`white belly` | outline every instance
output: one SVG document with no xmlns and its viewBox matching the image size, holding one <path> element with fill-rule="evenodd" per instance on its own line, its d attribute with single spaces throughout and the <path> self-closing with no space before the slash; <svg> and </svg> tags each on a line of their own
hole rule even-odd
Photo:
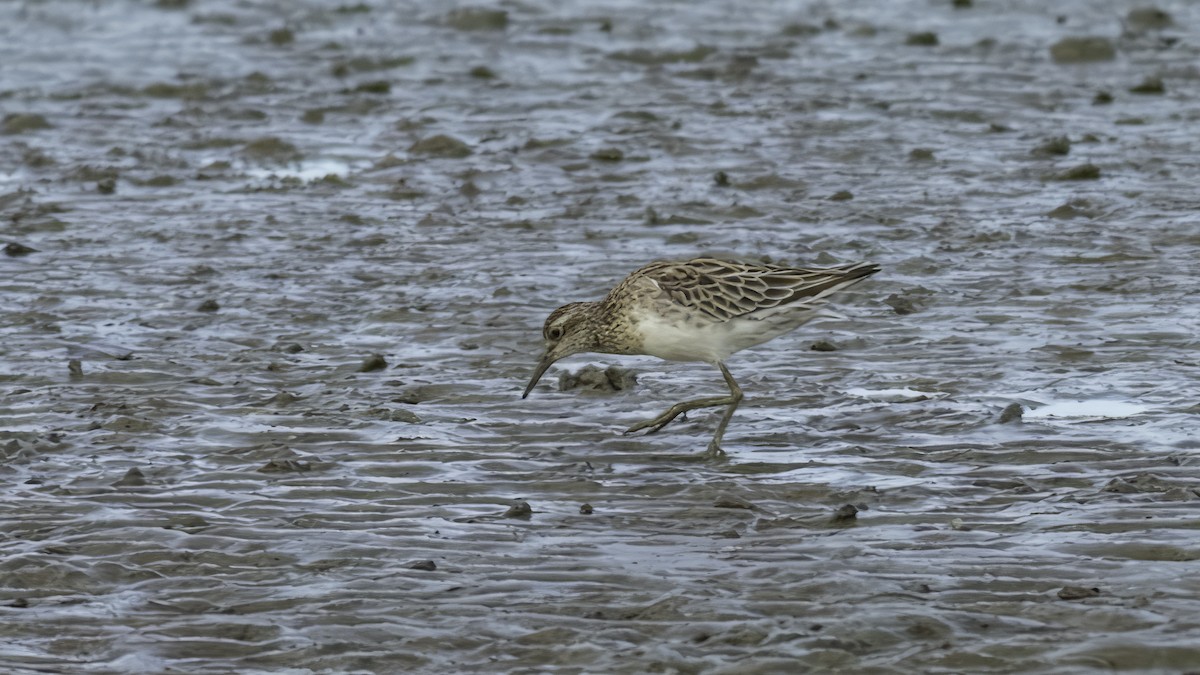
<svg viewBox="0 0 1200 675">
<path fill-rule="evenodd" d="M 648 313 L 638 318 L 636 329 L 641 336 L 643 353 L 668 360 L 716 362 L 723 361 L 733 353 L 770 340 L 800 325 L 799 317 L 793 316 L 787 321 L 774 321 L 769 318 L 759 320 L 747 319 L 735 319 L 724 322 L 711 322 L 694 316 L 691 322 L 686 323 Z"/>
</svg>

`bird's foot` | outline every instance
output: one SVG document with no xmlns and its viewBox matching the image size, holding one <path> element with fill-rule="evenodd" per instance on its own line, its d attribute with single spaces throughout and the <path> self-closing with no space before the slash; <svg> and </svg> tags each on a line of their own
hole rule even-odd
<svg viewBox="0 0 1200 675">
<path fill-rule="evenodd" d="M 704 454 L 704 459 L 715 460 L 724 460 L 726 457 L 726 453 L 720 446 L 718 442 L 715 439 L 709 443 L 707 449 Z"/>
</svg>

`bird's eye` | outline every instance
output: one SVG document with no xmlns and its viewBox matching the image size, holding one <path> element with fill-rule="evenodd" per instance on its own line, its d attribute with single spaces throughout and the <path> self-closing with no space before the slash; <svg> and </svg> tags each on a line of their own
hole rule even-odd
<svg viewBox="0 0 1200 675">
<path fill-rule="evenodd" d="M 563 334 L 563 330 L 561 326 L 556 326 L 549 329 L 547 333 L 547 337 L 548 339 L 556 341 L 562 338 Z"/>
</svg>

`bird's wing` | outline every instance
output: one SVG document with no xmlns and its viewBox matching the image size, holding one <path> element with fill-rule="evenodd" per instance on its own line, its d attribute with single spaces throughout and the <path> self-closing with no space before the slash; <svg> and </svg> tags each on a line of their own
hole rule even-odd
<svg viewBox="0 0 1200 675">
<path fill-rule="evenodd" d="M 675 303 L 720 322 L 794 303 L 801 303 L 811 310 L 827 303 L 828 296 L 853 284 L 878 271 L 880 267 L 871 263 L 856 263 L 824 268 L 790 268 L 706 258 L 699 258 L 684 262 L 660 262 L 648 266 L 640 272 L 653 281 Z"/>
</svg>

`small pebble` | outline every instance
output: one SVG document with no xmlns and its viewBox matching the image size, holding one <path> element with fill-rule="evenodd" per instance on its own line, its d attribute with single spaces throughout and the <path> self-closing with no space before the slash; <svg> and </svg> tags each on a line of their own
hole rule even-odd
<svg viewBox="0 0 1200 675">
<path fill-rule="evenodd" d="M 435 571 L 437 567 L 436 563 L 431 560 L 422 560 L 418 561 L 415 561 L 408 564 L 408 568 L 411 569 L 423 571 Z"/>
<path fill-rule="evenodd" d="M 37 250 L 16 242 L 10 242 L 5 245 L 4 250 L 5 254 L 11 257 L 15 257 L 22 256 L 37 252 Z"/>
<path fill-rule="evenodd" d="M 209 312 L 207 313 L 217 312 L 220 308 L 219 303 L 213 299 L 206 299 L 197 306 L 195 310 L 202 312 Z"/>
<path fill-rule="evenodd" d="M 531 506 L 525 500 L 517 500 L 509 507 L 503 515 L 503 517 L 510 518 L 529 518 L 532 513 Z"/>
<path fill-rule="evenodd" d="M 1018 403 L 1011 403 L 1003 409 L 999 417 L 999 424 L 1005 424 L 1017 421 L 1021 421 L 1025 409 Z"/>
<path fill-rule="evenodd" d="M 83 373 L 80 359 L 70 359 L 68 363 L 68 369 L 70 377 L 82 377 Z"/>
<path fill-rule="evenodd" d="M 127 471 L 125 475 L 120 479 L 111 484 L 114 486 L 143 486 L 147 484 L 144 474 L 139 468 L 133 467 Z"/>
<path fill-rule="evenodd" d="M 846 523 L 856 521 L 857 514 L 859 510 L 857 507 L 851 504 L 847 504 L 838 508 L 835 512 L 832 518 L 832 522 L 837 523 Z"/>
<path fill-rule="evenodd" d="M 1067 600 L 1078 600 L 1098 596 L 1101 592 L 1099 588 L 1090 588 L 1071 586 L 1064 586 L 1057 594 L 1060 599 Z"/>
<path fill-rule="evenodd" d="M 594 510 L 593 506 L 587 503 L 585 503 L 580 506 L 579 512 L 584 515 L 589 515 L 593 514 Z"/>
<path fill-rule="evenodd" d="M 378 354 L 372 354 L 364 359 L 357 372 L 373 372 L 385 369 L 387 368 L 388 364 L 384 357 Z"/>
<path fill-rule="evenodd" d="M 716 498 L 713 505 L 718 508 L 749 509 L 754 509 L 753 505 L 746 500 L 732 495 L 722 494 Z"/>
<path fill-rule="evenodd" d="M 811 351 L 826 352 L 838 351 L 838 347 L 832 342 L 828 340 L 820 340 L 813 343 L 810 347 Z"/>
</svg>

